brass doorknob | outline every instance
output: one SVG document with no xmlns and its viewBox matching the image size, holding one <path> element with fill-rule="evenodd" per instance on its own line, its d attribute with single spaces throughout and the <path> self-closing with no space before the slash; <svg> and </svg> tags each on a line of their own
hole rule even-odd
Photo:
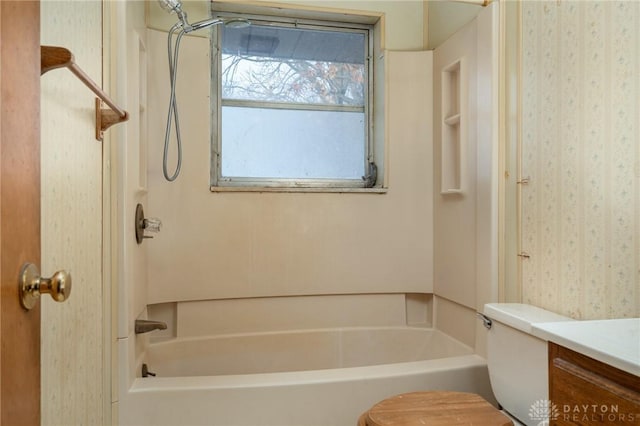
<svg viewBox="0 0 640 426">
<path fill-rule="evenodd" d="M 38 269 L 35 265 L 26 262 L 21 269 L 19 280 L 19 292 L 21 305 L 28 310 L 32 309 L 35 305 L 41 294 L 46 293 L 50 294 L 55 301 L 60 302 L 67 300 L 70 294 L 72 285 L 71 275 L 65 270 L 58 271 L 50 278 L 42 278 Z"/>
</svg>

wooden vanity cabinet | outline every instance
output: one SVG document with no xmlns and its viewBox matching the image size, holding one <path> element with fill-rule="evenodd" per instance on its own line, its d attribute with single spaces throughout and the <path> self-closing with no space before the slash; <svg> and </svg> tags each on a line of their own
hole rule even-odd
<svg viewBox="0 0 640 426">
<path fill-rule="evenodd" d="M 621 370 L 556 344 L 549 342 L 549 394 L 552 405 L 557 411 L 552 412 L 550 425 L 636 425 L 640 425 L 640 377 Z"/>
</svg>

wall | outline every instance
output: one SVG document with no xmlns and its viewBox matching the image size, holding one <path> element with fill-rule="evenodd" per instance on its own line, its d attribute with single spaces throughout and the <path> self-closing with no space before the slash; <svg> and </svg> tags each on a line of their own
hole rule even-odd
<svg viewBox="0 0 640 426">
<path fill-rule="evenodd" d="M 456 33 L 434 51 L 434 293 L 438 296 L 434 302 L 435 325 L 482 353 L 485 339 L 475 312 L 482 311 L 484 303 L 497 301 L 498 267 L 497 215 L 498 197 L 498 118 L 497 99 L 498 91 L 497 40 L 498 4 L 494 3 L 481 11 L 477 18 Z M 459 166 L 444 160 L 443 152 L 445 141 L 443 137 L 447 113 L 443 113 L 443 71 L 459 59 L 463 59 L 459 95 L 460 129 Z M 452 193 L 444 193 L 443 176 L 451 166 L 460 169 L 460 191 Z"/>
<path fill-rule="evenodd" d="M 310 7 L 316 7 L 357 10 L 369 12 L 376 11 L 386 14 L 387 35 L 385 48 L 395 50 L 409 50 L 434 49 L 445 41 L 457 31 L 475 18 L 482 9 L 479 5 L 460 3 L 452 1 L 442 0 L 431 1 L 427 0 L 347 0 L 339 1 L 317 0 L 282 0 L 275 2 L 270 2 L 266 0 L 257 0 L 265 2 L 297 4 Z M 175 22 L 175 15 L 169 15 L 157 6 L 150 4 L 149 13 L 149 23 L 151 28 L 168 30 Z M 201 0 L 183 0 L 184 8 L 188 15 L 191 22 L 208 18 L 208 2 Z"/>
<path fill-rule="evenodd" d="M 181 67 L 178 77 L 178 97 L 184 145 L 183 172 L 175 183 L 167 183 L 161 175 L 162 149 L 169 86 L 166 56 L 166 33 L 151 30 L 148 35 L 149 56 L 153 61 L 149 77 L 149 105 L 158 106 L 149 110 L 151 123 L 159 123 L 149 128 L 149 196 L 148 215 L 162 218 L 163 230 L 157 237 L 144 243 L 149 249 L 149 280 L 148 303 L 188 300 L 296 295 L 400 292 L 431 293 L 432 260 L 431 163 L 430 128 L 431 113 L 430 92 L 430 69 L 419 67 L 410 71 L 413 89 L 388 119 L 387 133 L 389 188 L 386 194 L 293 193 L 210 193 L 209 188 L 210 152 L 209 117 L 209 41 L 199 37 L 184 37 L 181 48 Z M 401 82 L 388 80 L 387 93 L 391 94 Z"/>
<path fill-rule="evenodd" d="M 422 1 L 414 0 L 347 0 L 339 1 L 317 0 L 288 0 L 272 2 L 263 0 L 257 0 L 263 3 L 279 3 L 313 8 L 360 11 L 385 13 L 386 41 L 384 48 L 392 50 L 421 50 L 424 45 L 424 20 L 425 8 Z M 149 5 L 149 27 L 167 31 L 176 21 L 176 15 L 167 13 L 152 1 Z M 189 22 L 195 22 L 209 17 L 209 2 L 204 0 L 188 0 L 183 2 L 183 8 L 188 14 Z M 206 32 L 201 32 L 200 36 L 206 36 Z M 222 0 L 232 2 L 235 0 Z"/>
<path fill-rule="evenodd" d="M 72 275 L 73 289 L 66 303 L 56 303 L 47 296 L 40 301 L 42 308 L 41 367 L 42 371 L 42 424 L 106 424 L 110 422 L 108 408 L 109 368 L 103 362 L 105 358 L 103 339 L 106 324 L 103 309 L 102 262 L 102 144 L 95 139 L 95 95 L 65 68 L 51 71 L 41 77 L 41 125 L 42 261 L 40 270 L 43 276 L 50 276 L 59 269 L 67 269 Z M 41 6 L 41 41 L 43 45 L 64 46 L 74 54 L 76 63 L 99 85 L 102 79 L 102 2 L 54 2 L 42 1 Z"/>
<path fill-rule="evenodd" d="M 467 24 L 474 20 L 483 8 L 479 5 L 443 0 L 436 1 L 425 1 L 427 10 L 428 19 L 427 30 L 428 36 L 427 49 L 434 49 L 442 44 Z"/>
<path fill-rule="evenodd" d="M 532 257 L 522 262 L 522 285 L 523 301 L 578 319 L 592 319 L 640 316 L 640 78 L 640 2 L 552 2 L 523 2 L 522 55 L 522 177 L 530 177 L 530 183 L 522 188 L 522 249 Z"/>
</svg>

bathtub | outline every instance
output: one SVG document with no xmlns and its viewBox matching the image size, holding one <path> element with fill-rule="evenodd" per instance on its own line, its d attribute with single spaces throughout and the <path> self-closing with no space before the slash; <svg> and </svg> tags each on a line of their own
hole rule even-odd
<svg viewBox="0 0 640 426">
<path fill-rule="evenodd" d="M 473 354 L 471 349 L 437 330 L 429 328 L 399 327 L 378 327 L 374 328 L 350 328 L 210 336 L 205 338 L 174 339 L 149 345 L 142 359 L 157 377 L 136 378 L 126 394 L 120 398 L 120 420 L 122 424 L 141 425 L 164 425 L 355 426 L 359 415 L 375 403 L 391 395 L 410 391 L 443 389 L 475 392 L 492 401 L 485 359 Z"/>
</svg>

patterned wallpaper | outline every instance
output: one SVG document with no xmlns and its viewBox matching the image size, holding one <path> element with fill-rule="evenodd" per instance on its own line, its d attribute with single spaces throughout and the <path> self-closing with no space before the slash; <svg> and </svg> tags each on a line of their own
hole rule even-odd
<svg viewBox="0 0 640 426">
<path fill-rule="evenodd" d="M 522 177 L 530 177 L 530 183 L 522 187 L 522 249 L 532 257 L 522 261 L 522 281 L 523 301 L 578 319 L 596 319 L 640 316 L 640 1 L 524 1 L 522 5 Z"/>
<path fill-rule="evenodd" d="M 71 272 L 74 287 L 67 301 L 61 304 L 46 300 L 41 300 L 41 426 L 111 424 L 105 413 L 105 401 L 110 401 L 104 370 L 104 337 L 103 294 L 102 269 L 103 254 L 102 247 L 102 177 L 103 145 L 95 140 L 95 96 L 68 69 L 51 70 L 41 77 L 41 272 L 47 277 L 60 268 Z M 73 52 L 77 65 L 99 84 L 102 78 L 102 3 L 95 1 L 41 1 L 41 45 L 64 46 Z"/>
</svg>

